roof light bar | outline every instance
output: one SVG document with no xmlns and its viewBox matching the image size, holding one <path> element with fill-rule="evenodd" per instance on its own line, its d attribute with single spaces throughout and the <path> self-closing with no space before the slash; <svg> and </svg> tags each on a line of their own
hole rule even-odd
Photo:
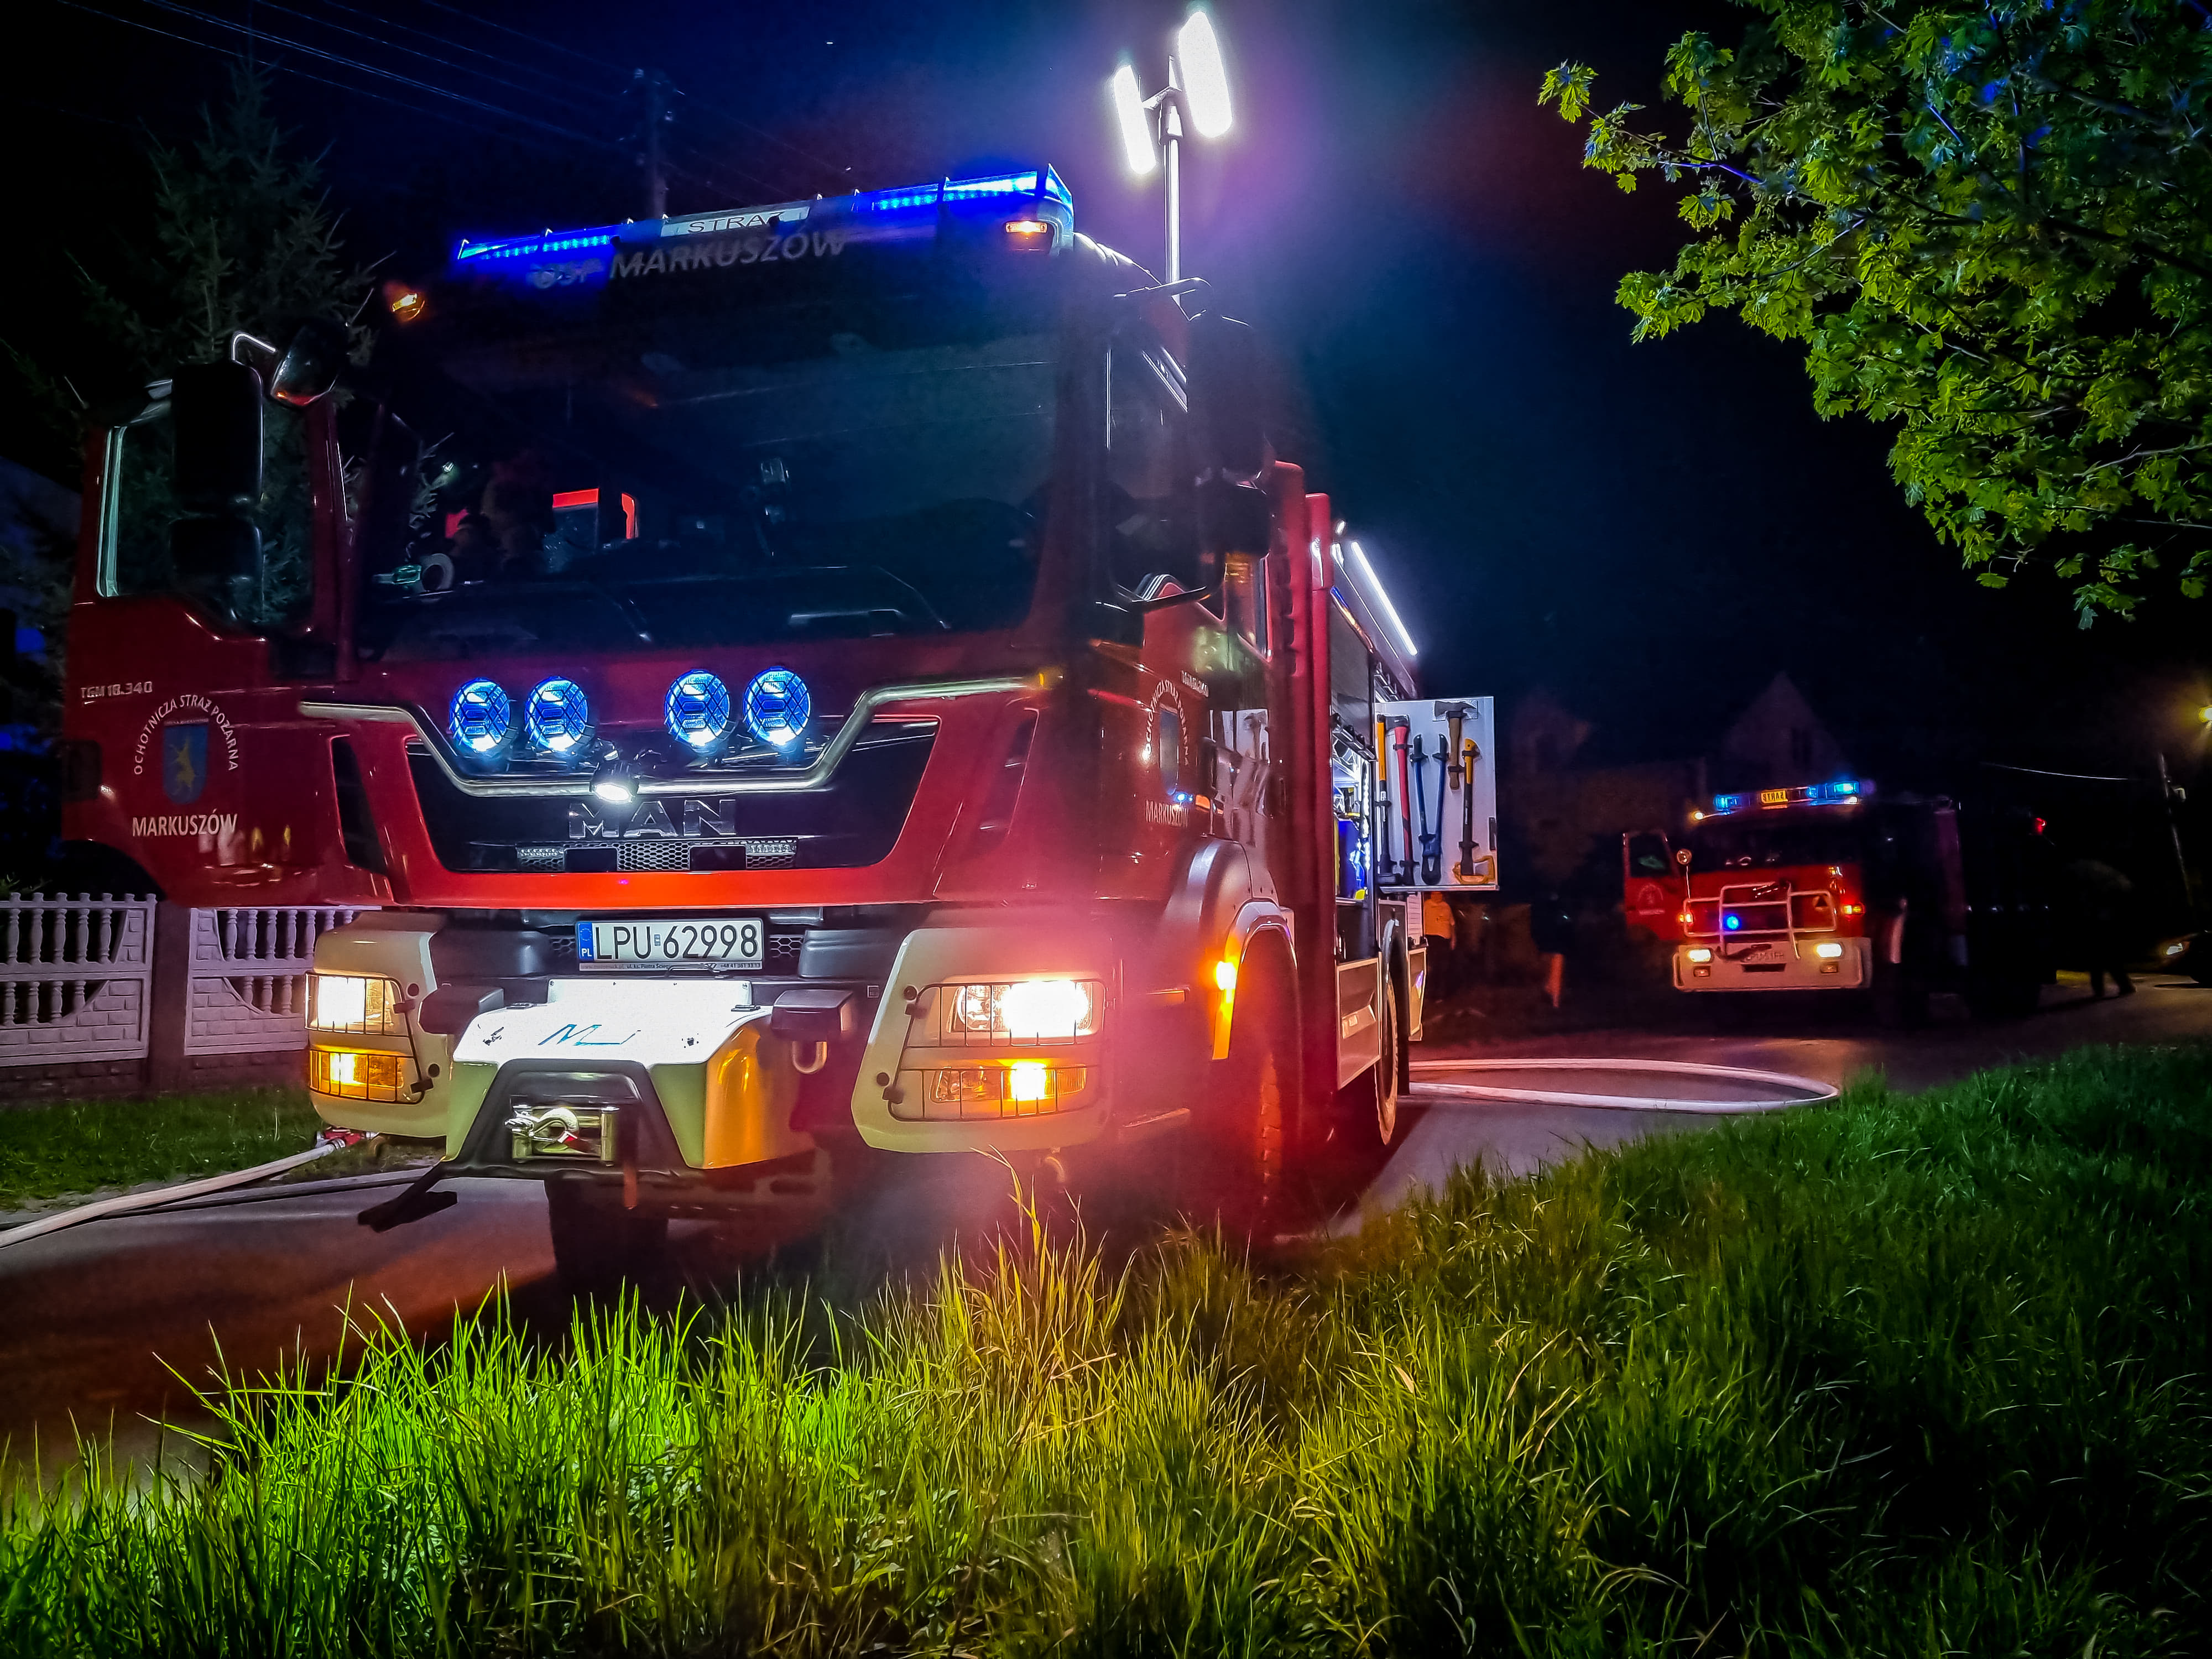
<svg viewBox="0 0 2212 1659">
<path fill-rule="evenodd" d="M 1018 200 L 1044 209 L 1056 202 L 1073 219 L 1073 195 L 1052 167 L 1048 167 L 963 179 L 944 179 L 923 184 L 850 195 L 564 230 L 550 229 L 538 235 L 479 240 L 463 238 L 454 250 L 454 263 L 468 266 L 687 236 L 715 235 L 738 229 L 769 229 L 821 217 L 843 222 L 955 205 L 981 204 L 1001 211 Z"/>
<path fill-rule="evenodd" d="M 1724 816 L 1756 809 L 1773 809 L 1796 805 L 1852 805 L 1874 794 L 1874 786 L 1871 781 L 1845 778 L 1822 783 L 1764 790 L 1759 792 L 1716 794 L 1711 816 Z"/>
<path fill-rule="evenodd" d="M 1366 588 L 1396 635 L 1400 643 L 1409 659 L 1418 656 L 1418 650 L 1358 543 L 1352 541 L 1346 544 Z"/>
</svg>

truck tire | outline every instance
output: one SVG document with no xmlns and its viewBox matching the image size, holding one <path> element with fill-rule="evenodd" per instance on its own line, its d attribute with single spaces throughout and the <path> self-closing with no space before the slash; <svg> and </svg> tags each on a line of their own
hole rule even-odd
<svg viewBox="0 0 2212 1659">
<path fill-rule="evenodd" d="M 624 1210 L 618 1190 L 578 1180 L 556 1180 L 546 1182 L 547 1214 L 556 1271 L 565 1287 L 576 1297 L 610 1293 L 646 1274 L 665 1259 L 668 1224 L 666 1216 Z"/>
<path fill-rule="evenodd" d="M 1188 1218 L 1201 1224 L 1218 1219 L 1227 1231 L 1249 1233 L 1276 1211 L 1283 1194 L 1291 1147 L 1297 1128 L 1298 1029 L 1292 979 L 1273 951 L 1249 956 L 1238 988 L 1228 1057 L 1212 1067 L 1215 1074 L 1194 1115 L 1182 1158 L 1182 1208 Z"/>
</svg>

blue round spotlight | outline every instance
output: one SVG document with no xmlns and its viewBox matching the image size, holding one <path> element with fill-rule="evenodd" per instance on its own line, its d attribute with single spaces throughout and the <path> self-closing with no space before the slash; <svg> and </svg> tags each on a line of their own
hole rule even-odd
<svg viewBox="0 0 2212 1659">
<path fill-rule="evenodd" d="M 679 677 L 671 686 L 665 702 L 665 724 L 672 737 L 694 753 L 712 753 L 726 742 L 731 725 L 732 704 L 727 687 L 715 674 L 704 671 L 694 671 Z"/>
<path fill-rule="evenodd" d="M 465 684 L 454 695 L 449 712 L 449 729 L 456 744 L 465 757 L 481 761 L 495 760 L 504 752 L 513 736 L 512 713 L 508 697 L 498 684 L 488 679 L 475 679 Z"/>
<path fill-rule="evenodd" d="M 526 705 L 525 722 L 532 744 L 556 757 L 574 757 L 587 744 L 594 727 L 587 697 L 580 686 L 570 680 L 556 678 L 541 682 L 530 694 Z"/>
<path fill-rule="evenodd" d="M 805 682 L 791 671 L 779 668 L 767 671 L 752 680 L 744 696 L 744 720 L 749 731 L 761 742 L 785 750 L 800 742 L 811 714 L 811 696 Z"/>
</svg>

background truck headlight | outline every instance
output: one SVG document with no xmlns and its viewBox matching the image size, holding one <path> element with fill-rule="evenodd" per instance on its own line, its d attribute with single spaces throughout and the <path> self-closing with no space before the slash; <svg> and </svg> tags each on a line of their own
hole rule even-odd
<svg viewBox="0 0 2212 1659">
<path fill-rule="evenodd" d="M 1688 950 L 1686 953 L 1687 959 L 1692 963 L 1709 963 L 1713 956 L 1710 947 L 1694 947 Z"/>
<path fill-rule="evenodd" d="M 398 984 L 389 978 L 317 972 L 309 976 L 309 1000 L 307 1024 L 309 1030 L 354 1035 L 405 1036 L 407 1031 Z"/>
<path fill-rule="evenodd" d="M 1840 958 L 1844 953 L 1844 945 L 1836 942 L 1824 942 L 1814 945 L 1814 951 L 1816 957 L 1831 960 Z"/>
</svg>

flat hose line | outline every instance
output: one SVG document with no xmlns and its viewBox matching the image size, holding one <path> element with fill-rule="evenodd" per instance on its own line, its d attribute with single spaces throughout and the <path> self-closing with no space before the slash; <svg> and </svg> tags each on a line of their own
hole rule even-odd
<svg viewBox="0 0 2212 1659">
<path fill-rule="evenodd" d="M 1783 1073 L 1697 1062 L 1648 1060 L 1582 1058 L 1578 1059 L 1419 1060 L 1409 1064 L 1413 1073 L 1516 1071 L 1647 1073 L 1707 1078 L 1798 1091 L 1792 1098 L 1720 1100 L 1708 1098 L 1607 1094 L 1467 1083 L 1417 1083 L 1407 1092 L 1409 1102 L 1444 1105 L 1461 1099 L 1503 1103 L 1720 1115 L 1777 1110 L 1832 1102 L 1840 1096 L 1838 1087 L 1820 1080 Z"/>
</svg>

